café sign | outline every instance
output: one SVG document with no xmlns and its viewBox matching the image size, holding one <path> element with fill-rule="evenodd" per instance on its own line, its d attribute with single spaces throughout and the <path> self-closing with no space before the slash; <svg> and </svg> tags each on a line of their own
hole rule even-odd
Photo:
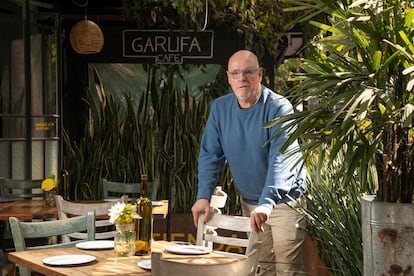
<svg viewBox="0 0 414 276">
<path fill-rule="evenodd" d="M 149 58 L 154 59 L 154 62 L 158 64 L 182 64 L 184 59 L 211 59 L 213 56 L 213 49 L 214 35 L 213 31 L 205 31 L 201 32 L 191 31 L 182 32 L 184 31 L 152 30 L 123 30 L 123 56 L 131 58 Z"/>
</svg>

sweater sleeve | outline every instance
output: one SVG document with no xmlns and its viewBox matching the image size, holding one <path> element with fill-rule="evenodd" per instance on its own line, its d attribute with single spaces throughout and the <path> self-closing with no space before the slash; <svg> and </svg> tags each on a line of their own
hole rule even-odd
<svg viewBox="0 0 414 276">
<path fill-rule="evenodd" d="M 217 182 L 218 176 L 223 166 L 225 158 L 220 142 L 219 135 L 219 123 L 216 117 L 216 105 L 213 101 L 210 114 L 205 127 L 201 141 L 200 150 L 198 161 L 198 188 L 197 199 L 205 198 L 209 200 L 213 192 Z"/>
<path fill-rule="evenodd" d="M 297 141 L 293 143 L 283 152 L 280 151 L 281 147 L 286 141 L 289 135 L 289 130 L 285 130 L 281 131 L 285 125 L 278 125 L 271 128 L 270 135 L 275 138 L 271 140 L 269 150 L 269 165 L 266 177 L 266 182 L 259 201 L 259 205 L 263 205 L 270 208 L 275 208 L 277 203 L 282 199 L 282 195 L 295 187 L 298 177 L 303 177 L 303 170 L 301 160 L 301 154 L 299 150 L 299 145 Z M 293 112 L 293 108 L 289 101 L 284 98 L 274 118 L 289 114 Z"/>
</svg>

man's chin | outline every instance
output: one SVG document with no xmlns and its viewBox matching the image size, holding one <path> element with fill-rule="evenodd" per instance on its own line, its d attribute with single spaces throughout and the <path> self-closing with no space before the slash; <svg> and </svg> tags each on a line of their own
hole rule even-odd
<svg viewBox="0 0 414 276">
<path fill-rule="evenodd" d="M 236 94 L 238 100 L 241 101 L 248 101 L 251 97 L 251 95 L 244 95 Z"/>
</svg>

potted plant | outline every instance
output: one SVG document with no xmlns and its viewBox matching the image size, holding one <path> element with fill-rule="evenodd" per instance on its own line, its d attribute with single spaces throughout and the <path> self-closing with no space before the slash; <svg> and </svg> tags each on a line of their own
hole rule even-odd
<svg viewBox="0 0 414 276">
<path fill-rule="evenodd" d="M 332 162 L 338 153 L 344 150 L 344 158 L 340 172 L 343 176 L 344 184 L 356 179 L 363 191 L 376 190 L 376 194 L 367 198 L 361 197 L 362 215 L 362 228 L 364 255 L 364 275 L 381 275 L 408 272 L 414 262 L 413 251 L 414 215 L 413 192 L 414 186 L 413 121 L 414 99 L 412 90 L 414 83 L 414 46 L 412 40 L 414 36 L 414 3 L 410 1 L 338 1 L 332 0 L 288 1 L 284 4 L 292 4 L 285 11 L 302 11 L 302 16 L 297 18 L 304 22 L 318 15 L 327 21 L 309 21 L 311 25 L 318 27 L 321 31 L 311 42 L 308 57 L 301 60 L 301 72 L 292 74 L 293 87 L 287 94 L 295 104 L 306 103 L 304 110 L 268 123 L 264 127 L 269 127 L 275 124 L 285 123 L 287 127 L 297 126 L 286 144 L 299 137 L 303 138 L 304 159 L 308 157 L 312 151 L 329 146 L 331 150 L 328 157 Z"/>
</svg>

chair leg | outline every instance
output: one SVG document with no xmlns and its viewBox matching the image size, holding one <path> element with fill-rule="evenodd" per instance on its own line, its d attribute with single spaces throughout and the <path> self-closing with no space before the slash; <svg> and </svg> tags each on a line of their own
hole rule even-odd
<svg viewBox="0 0 414 276">
<path fill-rule="evenodd" d="M 16 274 L 16 268 L 15 263 L 10 263 L 6 265 L 2 268 L 2 276 L 15 276 Z"/>
<path fill-rule="evenodd" d="M 1 248 L 4 252 L 6 248 L 5 241 L 4 241 L 5 239 L 5 230 L 6 224 L 5 226 L 5 221 L 0 221 L 0 250 Z"/>
<path fill-rule="evenodd" d="M 161 252 L 154 252 L 154 250 L 151 254 L 151 264 L 152 268 L 151 275 L 155 276 L 159 276 L 161 275 L 160 266 Z"/>
</svg>

